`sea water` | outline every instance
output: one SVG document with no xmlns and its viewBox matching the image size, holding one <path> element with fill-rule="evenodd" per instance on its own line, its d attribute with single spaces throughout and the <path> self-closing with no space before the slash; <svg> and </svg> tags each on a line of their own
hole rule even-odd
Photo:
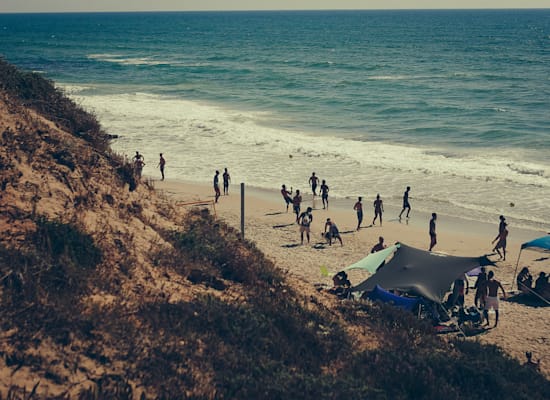
<svg viewBox="0 0 550 400">
<path fill-rule="evenodd" d="M 332 198 L 354 198 L 359 195 L 371 202 L 379 192 L 385 203 L 399 208 L 405 187 L 410 185 L 413 208 L 480 221 L 495 221 L 503 213 L 513 225 L 548 231 L 550 224 L 550 10 L 489 11 L 355 11 L 24 14 L 0 14 L 0 54 L 9 61 L 25 69 L 43 73 L 97 117 L 108 132 L 119 137 L 111 144 L 117 152 L 132 156 L 136 150 L 145 155 L 145 175 L 158 176 L 158 153 L 165 153 L 167 177 L 209 183 L 215 171 L 228 167 L 233 182 L 278 190 L 283 183 L 308 193 L 308 179 L 313 171 L 328 183 Z"/>
</svg>

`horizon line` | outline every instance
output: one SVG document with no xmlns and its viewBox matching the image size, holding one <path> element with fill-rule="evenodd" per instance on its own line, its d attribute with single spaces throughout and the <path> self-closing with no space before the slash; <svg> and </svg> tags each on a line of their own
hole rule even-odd
<svg viewBox="0 0 550 400">
<path fill-rule="evenodd" d="M 81 10 L 49 11 L 0 11 L 0 15 L 7 14 L 67 14 L 120 13 L 203 13 L 212 12 L 220 13 L 225 12 L 229 13 L 236 12 L 306 12 L 331 11 L 335 12 L 346 11 L 511 11 L 516 10 L 520 11 L 537 10 L 550 10 L 550 7 L 537 8 L 529 7 L 503 7 L 457 8 L 454 7 L 450 8 L 358 8 L 354 8 L 330 9 L 332 8 L 320 9 L 215 9 L 185 10 L 91 10 Z"/>
</svg>

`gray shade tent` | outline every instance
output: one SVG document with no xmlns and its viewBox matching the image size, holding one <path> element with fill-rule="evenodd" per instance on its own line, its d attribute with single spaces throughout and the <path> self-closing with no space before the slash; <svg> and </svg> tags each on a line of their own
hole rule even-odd
<svg viewBox="0 0 550 400">
<path fill-rule="evenodd" d="M 450 289 L 453 282 L 467 272 L 479 266 L 495 265 L 485 256 L 477 257 L 460 257 L 425 251 L 408 246 L 400 243 L 398 248 L 393 257 L 376 273 L 360 284 L 352 288 L 352 292 L 360 292 L 371 291 L 378 285 L 387 290 L 397 290 L 424 297 L 438 303 L 442 302 L 445 295 Z"/>
</svg>

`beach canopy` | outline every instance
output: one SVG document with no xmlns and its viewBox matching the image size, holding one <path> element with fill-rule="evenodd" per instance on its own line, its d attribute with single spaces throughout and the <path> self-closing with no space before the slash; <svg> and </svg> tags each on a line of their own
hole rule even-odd
<svg viewBox="0 0 550 400">
<path fill-rule="evenodd" d="M 400 243 L 392 259 L 387 262 L 380 270 L 363 282 L 351 289 L 352 292 L 361 292 L 372 291 L 377 285 L 387 290 L 396 290 L 423 297 L 439 303 L 443 302 L 444 295 L 449 291 L 452 284 L 456 279 L 461 277 L 467 272 L 479 266 L 495 265 L 485 256 L 477 257 L 460 257 L 425 251 L 408 246 Z"/>
<path fill-rule="evenodd" d="M 546 252 L 550 252 L 550 235 L 542 237 L 541 237 L 522 244 L 521 246 L 521 250 L 526 249 L 538 250 L 541 251 Z"/>
<path fill-rule="evenodd" d="M 376 272 L 377 268 L 392 254 L 396 251 L 399 246 L 399 244 L 393 245 L 387 248 L 377 252 L 369 254 L 368 256 L 357 262 L 345 268 L 344 271 L 347 271 L 353 269 L 362 269 L 367 271 L 372 274 Z"/>
</svg>

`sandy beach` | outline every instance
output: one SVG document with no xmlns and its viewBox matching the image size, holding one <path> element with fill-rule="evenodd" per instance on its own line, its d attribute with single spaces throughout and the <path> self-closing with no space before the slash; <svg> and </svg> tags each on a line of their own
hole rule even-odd
<svg viewBox="0 0 550 400">
<path fill-rule="evenodd" d="M 374 216 L 373 199 L 363 199 L 364 218 L 361 230 L 356 231 L 357 218 L 353 208 L 356 198 L 340 200 L 324 211 L 321 199 L 304 190 L 302 210 L 309 206 L 313 208 L 313 218 L 310 243 L 300 244 L 300 233 L 290 206 L 288 214 L 283 200 L 278 190 L 271 191 L 245 187 L 245 237 L 253 242 L 285 272 L 310 284 L 331 284 L 331 275 L 366 256 L 382 235 L 387 245 L 398 241 L 422 249 L 427 249 L 429 244 L 428 228 L 429 216 L 415 212 L 413 200 L 410 219 L 397 219 L 400 210 L 385 208 L 383 225 L 370 225 Z M 525 362 L 525 351 L 532 351 L 534 360 L 541 359 L 541 370 L 550 378 L 550 307 L 533 307 L 512 302 L 500 301 L 500 319 L 498 327 L 469 340 L 476 340 L 497 345 L 521 362 Z M 457 219 L 451 219 L 438 214 L 437 229 L 437 244 L 434 251 L 457 256 L 479 256 L 492 253 L 492 242 L 498 230 L 497 221 L 494 226 Z M 240 216 L 241 208 L 240 184 L 232 184 L 228 196 L 221 196 L 217 204 L 213 207 L 214 194 L 211 185 L 172 180 L 160 181 L 154 180 L 155 188 L 183 207 L 194 207 L 193 202 L 209 202 L 211 210 L 221 219 L 240 230 L 241 223 Z M 506 261 L 498 261 L 497 254 L 490 257 L 497 265 L 493 270 L 507 292 L 511 291 L 514 272 L 521 243 L 544 235 L 544 232 L 516 230 L 511 225 Z M 548 271 L 549 259 L 545 254 L 532 251 L 522 251 L 519 267 L 528 266 L 535 277 L 541 271 Z M 343 247 L 338 242 L 329 247 L 322 234 L 327 217 L 336 223 L 342 235 Z M 369 277 L 367 273 L 352 271 L 349 276 L 354 285 Z M 474 290 L 470 290 L 465 301 L 467 305 L 473 304 Z M 328 276 L 321 271 L 326 268 L 329 272 Z"/>
</svg>

